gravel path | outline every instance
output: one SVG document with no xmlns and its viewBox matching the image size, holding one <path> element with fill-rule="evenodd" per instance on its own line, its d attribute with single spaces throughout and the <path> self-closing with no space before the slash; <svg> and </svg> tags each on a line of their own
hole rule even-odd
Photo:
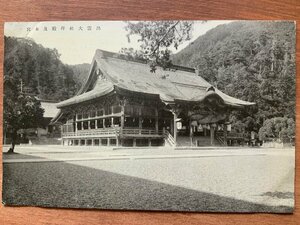
<svg viewBox="0 0 300 225">
<path fill-rule="evenodd" d="M 54 207 L 93 208 L 112 209 L 186 211 L 250 212 L 292 212 L 293 203 L 294 159 L 293 154 L 276 152 L 277 154 L 216 157 L 161 159 L 151 159 L 91 161 L 25 163 L 4 164 L 4 174 L 3 201 L 8 205 L 32 205 Z"/>
</svg>

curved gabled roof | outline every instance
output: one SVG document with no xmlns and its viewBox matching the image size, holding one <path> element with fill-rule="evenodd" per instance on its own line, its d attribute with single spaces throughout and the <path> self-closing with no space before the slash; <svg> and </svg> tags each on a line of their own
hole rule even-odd
<svg viewBox="0 0 300 225">
<path fill-rule="evenodd" d="M 177 100 L 182 101 L 201 101 L 207 96 L 207 89 L 212 86 L 201 77 L 197 75 L 193 69 L 181 67 L 175 67 L 167 70 L 157 67 L 155 73 L 150 72 L 149 65 L 143 62 L 132 61 L 119 54 L 98 50 L 97 50 L 95 54 L 88 79 L 76 96 L 57 104 L 57 107 L 60 108 L 100 97 L 114 91 L 118 88 L 140 93 L 156 95 L 165 103 L 171 103 Z M 255 103 L 245 101 L 234 98 L 225 94 L 219 90 L 215 89 L 215 93 L 221 97 L 225 104 L 233 106 L 241 106 L 254 105 Z M 105 80 L 95 78 L 98 68 L 104 76 Z M 88 89 L 92 86 L 92 90 Z"/>
</svg>

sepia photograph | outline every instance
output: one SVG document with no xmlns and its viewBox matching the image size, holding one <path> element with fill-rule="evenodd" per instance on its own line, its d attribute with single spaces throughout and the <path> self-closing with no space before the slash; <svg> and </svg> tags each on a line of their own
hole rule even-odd
<svg viewBox="0 0 300 225">
<path fill-rule="evenodd" d="M 66 208 L 195 212 L 266 213 L 294 213 L 295 139 L 296 69 L 296 23 L 291 21 L 169 20 L 159 21 L 99 21 L 7 22 L 4 29 L 3 114 L 3 174 L 2 203 L 5 207 L 16 206 L 30 206 Z"/>
</svg>

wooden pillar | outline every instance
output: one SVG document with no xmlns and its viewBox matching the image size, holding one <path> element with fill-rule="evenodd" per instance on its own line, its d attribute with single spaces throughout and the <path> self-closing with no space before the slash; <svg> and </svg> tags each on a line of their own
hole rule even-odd
<svg viewBox="0 0 300 225">
<path fill-rule="evenodd" d="M 142 124 L 142 117 L 141 108 L 139 108 L 139 131 L 140 133 L 138 134 L 141 134 Z"/>
<path fill-rule="evenodd" d="M 170 123 L 170 131 L 172 132 L 170 132 L 173 136 L 174 132 L 174 123 L 171 118 Z"/>
<path fill-rule="evenodd" d="M 136 140 L 137 139 L 133 138 L 133 147 L 136 147 Z"/>
<path fill-rule="evenodd" d="M 88 130 L 92 129 L 90 127 L 90 120 L 88 120 Z"/>
<path fill-rule="evenodd" d="M 106 128 L 105 121 L 104 117 L 103 120 L 103 128 Z"/>
<path fill-rule="evenodd" d="M 120 145 L 123 146 L 123 132 L 125 120 L 125 105 L 123 105 L 125 104 L 121 105 L 121 116 L 120 120 L 121 120 L 120 130 L 119 137 L 120 141 Z"/>
<path fill-rule="evenodd" d="M 114 127 L 114 118 L 112 116 L 111 121 L 111 127 Z"/>
<path fill-rule="evenodd" d="M 189 133 L 190 139 L 190 145 L 193 146 L 193 135 L 192 122 L 190 118 L 189 120 L 189 125 L 190 135 Z"/>
<path fill-rule="evenodd" d="M 227 147 L 227 126 L 228 125 L 224 124 L 224 143 Z"/>
<path fill-rule="evenodd" d="M 177 142 L 177 122 L 176 124 L 178 116 L 176 112 L 173 112 L 173 121 L 174 119 L 173 123 L 174 135 L 174 139 L 176 145 Z"/>
<path fill-rule="evenodd" d="M 210 128 L 210 134 L 211 144 L 213 147 L 214 143 L 214 128 L 211 123 Z"/>
<path fill-rule="evenodd" d="M 123 104 L 121 107 L 121 129 L 125 128 L 124 127 L 125 117 L 125 107 Z"/>
<path fill-rule="evenodd" d="M 142 115 L 141 111 L 142 111 L 140 107 L 139 109 L 139 127 L 141 130 L 142 126 Z"/>
<path fill-rule="evenodd" d="M 158 111 L 156 107 L 155 110 L 155 130 L 157 134 L 158 132 L 158 128 L 159 130 L 158 125 Z"/>
<path fill-rule="evenodd" d="M 75 113 L 73 120 L 74 125 L 73 123 L 74 128 L 74 131 L 72 132 L 77 133 L 77 116 Z"/>
</svg>

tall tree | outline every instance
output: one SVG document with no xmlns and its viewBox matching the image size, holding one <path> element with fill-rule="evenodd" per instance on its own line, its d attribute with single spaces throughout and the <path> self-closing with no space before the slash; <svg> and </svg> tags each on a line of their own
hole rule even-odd
<svg viewBox="0 0 300 225">
<path fill-rule="evenodd" d="M 73 96 L 77 90 L 76 84 L 73 78 L 74 74 L 72 70 L 69 66 L 63 64 L 59 59 L 60 55 L 56 49 L 49 49 L 37 44 L 32 40 L 25 39 L 21 38 L 5 37 L 4 72 L 4 132 L 9 133 L 12 140 L 12 145 L 10 149 L 13 153 L 16 144 L 19 130 L 23 129 L 41 127 L 43 126 L 43 110 L 38 99 L 59 101 Z"/>
<path fill-rule="evenodd" d="M 19 83 L 19 79 L 15 77 L 9 77 L 5 76 L 4 79 L 4 132 L 10 134 L 11 140 L 11 146 L 9 152 L 14 152 L 15 145 L 17 141 L 18 135 L 17 133 L 20 129 L 35 128 L 42 125 L 43 121 L 43 115 L 44 111 L 41 107 L 40 103 L 35 97 L 26 95 L 21 92 L 21 87 L 17 84 Z"/>
<path fill-rule="evenodd" d="M 151 72 L 155 72 L 157 65 L 161 66 L 165 68 L 171 65 L 170 55 L 171 55 L 170 47 L 177 49 L 179 45 L 186 41 L 191 39 L 191 37 L 193 22 L 191 21 L 141 21 L 139 22 L 127 22 L 126 30 L 128 31 L 128 41 L 134 35 L 138 36 L 138 41 L 141 42 L 140 49 L 144 59 L 149 60 L 151 69 Z M 125 53 L 126 51 L 124 48 L 123 50 Z"/>
</svg>

